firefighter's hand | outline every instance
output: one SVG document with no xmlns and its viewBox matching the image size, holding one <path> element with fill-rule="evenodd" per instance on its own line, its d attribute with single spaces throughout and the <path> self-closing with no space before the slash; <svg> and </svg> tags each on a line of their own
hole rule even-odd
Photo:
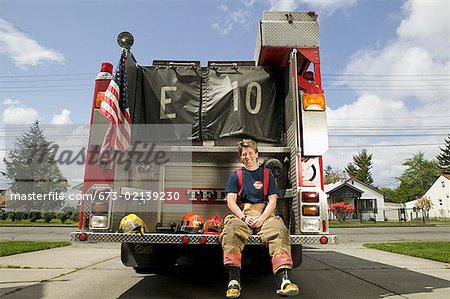
<svg viewBox="0 0 450 299">
<path fill-rule="evenodd" d="M 258 217 L 252 216 L 247 216 L 246 219 L 245 223 L 250 227 L 254 227 L 254 223 L 256 222 L 257 218 Z"/>
<path fill-rule="evenodd" d="M 255 228 L 260 228 L 263 224 L 266 219 L 261 215 L 262 216 L 257 217 L 253 223 L 252 227 Z"/>
</svg>

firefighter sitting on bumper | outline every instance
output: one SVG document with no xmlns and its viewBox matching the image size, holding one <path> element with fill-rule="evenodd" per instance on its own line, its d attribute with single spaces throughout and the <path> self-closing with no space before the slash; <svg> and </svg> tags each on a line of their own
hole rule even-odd
<svg viewBox="0 0 450 299">
<path fill-rule="evenodd" d="M 224 226 L 221 237 L 224 254 L 224 264 L 228 270 L 229 276 L 229 282 L 226 294 L 227 298 L 236 298 L 240 296 L 241 287 L 240 282 L 241 257 L 245 242 L 254 231 L 260 236 L 264 244 L 268 246 L 270 255 L 272 259 L 272 266 L 276 281 L 280 288 L 276 293 L 285 296 L 296 295 L 299 291 L 298 287 L 288 279 L 293 265 L 291 256 L 290 235 L 281 218 L 273 214 L 276 204 L 278 189 L 273 174 L 258 165 L 258 151 L 256 143 L 251 140 L 245 139 L 238 144 L 239 155 L 244 167 L 234 172 L 230 177 L 226 186 L 227 200 L 227 205 L 233 214 L 227 216 L 224 220 Z M 242 211 L 237 203 L 238 194 L 244 206 Z"/>
</svg>

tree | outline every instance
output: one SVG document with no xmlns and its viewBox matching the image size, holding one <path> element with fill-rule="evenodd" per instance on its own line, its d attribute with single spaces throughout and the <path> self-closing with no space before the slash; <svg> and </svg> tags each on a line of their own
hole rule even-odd
<svg viewBox="0 0 450 299">
<path fill-rule="evenodd" d="M 441 171 L 437 162 L 432 160 L 425 160 L 423 152 L 419 152 L 411 158 L 406 160 L 402 165 L 407 167 L 406 170 L 396 179 L 400 182 L 395 192 L 395 196 L 398 200 L 398 202 L 403 203 L 408 201 L 415 200 L 422 197 L 440 175 Z"/>
<path fill-rule="evenodd" d="M 450 173 L 450 132 L 445 140 L 445 142 L 446 144 L 444 148 L 440 148 L 441 152 L 440 153 L 436 158 L 443 173 Z"/>
<path fill-rule="evenodd" d="M 370 170 L 373 164 L 372 161 L 372 154 L 369 154 L 365 148 L 361 152 L 353 156 L 353 162 L 349 163 L 345 169 L 345 170 L 349 176 L 356 179 L 369 185 L 373 185 L 373 179 Z"/>
<path fill-rule="evenodd" d="M 338 182 L 343 180 L 345 177 L 342 171 L 334 171 L 330 165 L 327 165 L 324 171 L 325 176 L 324 177 L 324 184 L 330 184 Z"/>
<path fill-rule="evenodd" d="M 392 189 L 388 187 L 381 187 L 380 190 L 385 196 L 385 201 L 390 202 L 397 202 L 397 200 L 395 196 L 395 189 Z"/>
<path fill-rule="evenodd" d="M 12 194 L 9 206 L 18 210 L 34 211 L 53 210 L 61 206 L 62 200 L 50 200 L 55 198 L 53 195 L 57 192 L 61 193 L 66 191 L 68 184 L 61 172 L 49 149 L 50 144 L 45 138 L 37 120 L 31 127 L 29 131 L 22 134 L 17 140 L 14 145 L 14 149 L 9 152 L 8 157 L 4 159 L 8 176 L 12 181 L 11 190 Z"/>
<path fill-rule="evenodd" d="M 423 222 L 425 223 L 428 218 L 429 220 L 429 211 L 433 205 L 431 200 L 425 197 L 421 197 L 423 198 L 419 198 L 415 203 L 415 208 L 420 209 L 422 209 L 422 214 Z"/>
</svg>

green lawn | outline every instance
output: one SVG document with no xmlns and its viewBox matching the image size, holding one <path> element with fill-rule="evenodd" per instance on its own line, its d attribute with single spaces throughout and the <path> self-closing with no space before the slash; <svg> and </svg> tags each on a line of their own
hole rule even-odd
<svg viewBox="0 0 450 299">
<path fill-rule="evenodd" d="M 372 243 L 364 244 L 365 247 L 407 255 L 417 257 L 424 258 L 441 262 L 450 263 L 450 241 L 445 242 L 408 242 L 386 243 Z"/>
<path fill-rule="evenodd" d="M 2 241 L 0 244 L 0 256 L 4 256 L 33 251 L 48 249 L 58 247 L 68 246 L 72 244 L 69 242 L 44 242 L 22 241 Z"/>
<path fill-rule="evenodd" d="M 353 220 L 340 223 L 336 221 L 330 221 L 329 223 L 331 228 L 360 227 L 378 227 L 391 226 L 396 227 L 425 226 L 446 225 L 450 225 L 450 220 L 429 219 L 425 224 L 422 220 L 416 220 L 404 222 L 394 221 L 382 221 L 374 222 L 366 221 L 362 223 L 358 221 Z"/>
<path fill-rule="evenodd" d="M 31 222 L 30 219 L 18 220 L 17 220 L 13 222 L 9 219 L 5 219 L 7 220 L 0 220 L 0 226 L 17 225 L 37 226 L 50 225 L 72 226 L 76 226 L 78 225 L 78 221 L 73 221 L 69 219 L 64 222 L 66 223 L 60 223 L 62 222 L 58 219 L 53 219 L 48 223 L 45 222 L 44 219 L 39 219 L 35 222 Z"/>
</svg>

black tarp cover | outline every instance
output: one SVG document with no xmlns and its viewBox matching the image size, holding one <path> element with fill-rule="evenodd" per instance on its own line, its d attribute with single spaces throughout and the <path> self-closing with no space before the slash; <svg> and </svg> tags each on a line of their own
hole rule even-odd
<svg viewBox="0 0 450 299">
<path fill-rule="evenodd" d="M 277 75 L 272 69 L 264 67 L 210 68 L 139 66 L 128 67 L 129 99 L 130 112 L 133 124 L 165 124 L 174 126 L 173 135 L 168 139 L 185 140 L 212 140 L 229 136 L 245 136 L 264 141 L 276 142 L 281 139 L 282 112 L 280 103 L 284 102 L 284 98 L 277 82 Z M 133 132 L 133 139 L 136 140 L 135 136 L 140 135 L 141 141 L 143 135 L 155 134 L 142 129 L 138 132 Z M 186 126 L 190 128 L 189 132 L 185 131 Z"/>
</svg>

